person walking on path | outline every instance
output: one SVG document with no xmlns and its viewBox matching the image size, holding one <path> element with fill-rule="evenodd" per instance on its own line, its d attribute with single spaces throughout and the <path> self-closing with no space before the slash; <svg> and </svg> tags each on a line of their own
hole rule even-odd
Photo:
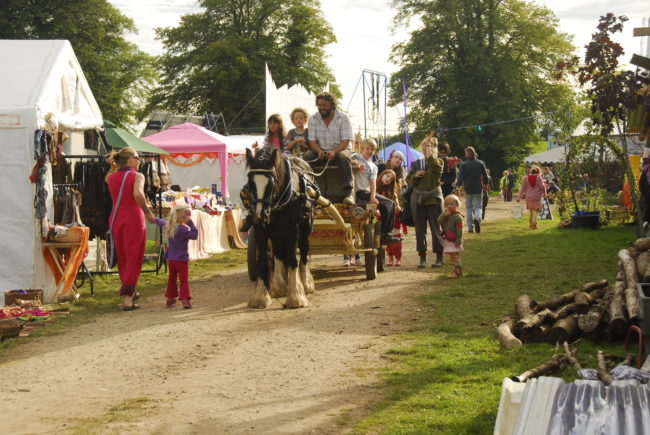
<svg viewBox="0 0 650 435">
<path fill-rule="evenodd" d="M 506 191 L 506 197 L 505 201 L 510 202 L 512 201 L 513 197 L 513 192 L 515 184 L 515 177 L 513 168 L 509 168 L 508 171 L 508 179 Z"/>
<path fill-rule="evenodd" d="M 454 191 L 456 182 L 459 159 L 456 157 L 452 157 L 449 155 L 451 151 L 450 146 L 447 142 L 440 142 L 438 146 L 438 157 L 444 161 L 443 171 L 440 184 L 442 189 L 443 197 L 446 197 Z"/>
<path fill-rule="evenodd" d="M 466 147 L 465 152 L 466 160 L 459 166 L 457 181 L 457 187 L 463 186 L 465 194 L 467 223 L 468 227 L 468 232 L 473 232 L 480 233 L 481 227 L 483 196 L 483 186 L 484 180 L 488 180 L 488 175 L 484 161 L 478 160 L 476 150 L 472 147 Z"/>
<path fill-rule="evenodd" d="M 444 203 L 445 213 L 438 218 L 443 231 L 444 243 L 444 254 L 448 255 L 453 266 L 453 272 L 447 277 L 452 278 L 462 278 L 461 253 L 464 249 L 462 241 L 463 229 L 463 217 L 459 210 L 460 204 L 459 198 L 455 195 L 450 195 L 445 198 Z"/>
<path fill-rule="evenodd" d="M 431 267 L 441 267 L 443 263 L 443 248 L 438 218 L 442 212 L 442 205 L 443 199 L 440 181 L 444 165 L 444 161 L 438 157 L 437 139 L 430 133 L 423 141 L 420 146 L 425 156 L 414 162 L 406 179 L 407 185 L 413 189 L 409 201 L 415 223 L 416 247 L 419 257 L 418 269 L 426 267 L 427 243 L 427 225 L 430 227 L 433 251 L 436 255 L 436 260 Z"/>
<path fill-rule="evenodd" d="M 492 187 L 492 179 L 490 169 L 486 169 L 488 175 L 487 180 L 483 180 L 483 188 L 482 211 L 482 220 L 485 220 L 486 209 L 489 201 L 489 197 Z"/>
<path fill-rule="evenodd" d="M 146 240 L 146 231 L 145 218 L 150 223 L 154 224 L 154 216 L 147 205 L 144 192 L 144 175 L 137 171 L 140 164 L 140 158 L 135 150 L 130 147 L 126 147 L 112 155 L 111 159 L 114 170 L 105 177 L 113 203 L 113 210 L 109 219 L 114 240 L 121 286 L 119 294 L 123 297 L 123 311 L 130 311 L 140 307 L 135 302 L 139 297 L 136 288 L 143 265 Z"/>
<path fill-rule="evenodd" d="M 308 123 L 308 137 L 310 149 L 302 157 L 313 166 L 317 162 L 323 162 L 328 161 L 337 166 L 345 196 L 342 200 L 343 204 L 354 205 L 354 198 L 352 181 L 351 152 L 351 143 L 354 139 L 352 125 L 347 115 L 337 110 L 335 97 L 327 92 L 323 92 L 316 96 L 316 104 L 319 112 L 310 116 Z"/>
<path fill-rule="evenodd" d="M 191 208 L 187 203 L 182 203 L 177 205 L 172 209 L 169 222 L 162 219 L 156 218 L 155 223 L 162 228 L 166 243 L 166 256 L 169 268 L 168 282 L 165 295 L 167 299 L 166 306 L 171 307 L 175 304 L 178 297 L 181 300 L 183 308 L 188 309 L 192 307 L 190 300 L 192 299 L 190 294 L 188 274 L 189 253 L 188 246 L 189 240 L 196 240 L 198 237 L 198 230 L 191 218 Z M 180 282 L 180 296 L 178 290 L 177 281 Z"/>
<path fill-rule="evenodd" d="M 532 166 L 528 175 L 524 176 L 521 188 L 517 198 L 518 203 L 524 196 L 526 200 L 526 206 L 530 213 L 529 220 L 531 229 L 538 229 L 537 223 L 537 219 L 539 212 L 542 208 L 542 198 L 546 198 L 546 190 L 543 179 L 540 174 L 540 169 L 536 166 Z"/>
<path fill-rule="evenodd" d="M 500 183 L 499 184 L 503 200 L 505 203 L 507 200 L 507 194 L 508 178 L 509 172 L 506 170 L 504 170 L 500 179 Z"/>
</svg>

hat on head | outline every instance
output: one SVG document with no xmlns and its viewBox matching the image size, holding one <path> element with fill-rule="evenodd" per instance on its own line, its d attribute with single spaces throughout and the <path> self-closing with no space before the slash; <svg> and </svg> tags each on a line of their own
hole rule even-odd
<svg viewBox="0 0 650 435">
<path fill-rule="evenodd" d="M 404 155 L 401 151 L 397 150 L 394 150 L 390 153 L 389 158 L 389 159 L 395 156 L 398 157 L 400 157 L 403 161 L 404 159 Z"/>
</svg>

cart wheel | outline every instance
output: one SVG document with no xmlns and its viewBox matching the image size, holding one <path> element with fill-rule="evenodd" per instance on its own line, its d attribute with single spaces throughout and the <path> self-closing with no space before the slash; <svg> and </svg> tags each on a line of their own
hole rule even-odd
<svg viewBox="0 0 650 435">
<path fill-rule="evenodd" d="M 248 233 L 247 259 L 248 271 L 249 279 L 253 282 L 257 280 L 258 276 L 256 248 L 255 233 L 252 228 Z"/>
<path fill-rule="evenodd" d="M 385 249 L 383 245 L 382 247 L 381 240 L 381 222 L 377 221 L 374 226 L 375 234 L 375 246 L 378 251 L 376 258 L 377 258 L 377 272 L 383 272 L 385 269 Z"/>
<path fill-rule="evenodd" d="M 365 251 L 365 260 L 366 280 L 372 280 L 376 279 L 377 273 L 377 266 L 376 257 L 373 251 Z M 365 225 L 364 230 L 364 249 L 371 249 L 375 247 L 374 232 L 374 225 L 370 223 Z"/>
</svg>

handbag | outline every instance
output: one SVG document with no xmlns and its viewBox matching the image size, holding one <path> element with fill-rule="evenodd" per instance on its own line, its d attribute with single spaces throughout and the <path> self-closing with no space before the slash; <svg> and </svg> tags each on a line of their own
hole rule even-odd
<svg viewBox="0 0 650 435">
<path fill-rule="evenodd" d="M 403 224 L 407 226 L 414 227 L 415 225 L 414 219 L 412 213 L 410 202 L 411 192 L 412 194 L 412 189 L 408 188 L 403 196 L 405 201 L 399 215 L 399 221 Z"/>
<path fill-rule="evenodd" d="M 105 233 L 106 247 L 106 258 L 109 268 L 114 268 L 117 264 L 117 257 L 115 249 L 115 243 L 112 230 L 112 226 L 119 207 L 123 191 L 124 186 L 128 173 L 123 177 L 123 179 L 119 192 L 114 211 L 113 211 L 109 225 L 109 230 Z"/>
</svg>

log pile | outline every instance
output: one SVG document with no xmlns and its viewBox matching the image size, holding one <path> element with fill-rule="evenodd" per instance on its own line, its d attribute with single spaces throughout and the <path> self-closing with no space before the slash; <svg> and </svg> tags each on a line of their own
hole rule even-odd
<svg viewBox="0 0 650 435">
<path fill-rule="evenodd" d="M 586 283 L 580 287 L 546 301 L 532 300 L 526 293 L 519 296 L 515 304 L 516 317 L 508 317 L 500 322 L 496 332 L 501 345 L 508 348 L 520 347 L 522 343 L 533 342 L 544 342 L 554 343 L 571 342 L 582 337 L 594 340 L 607 340 L 623 337 L 631 324 L 639 324 L 638 283 L 650 282 L 650 237 L 638 239 L 631 247 L 618 251 L 618 270 L 614 283 L 610 286 L 607 280 Z"/>
</svg>

